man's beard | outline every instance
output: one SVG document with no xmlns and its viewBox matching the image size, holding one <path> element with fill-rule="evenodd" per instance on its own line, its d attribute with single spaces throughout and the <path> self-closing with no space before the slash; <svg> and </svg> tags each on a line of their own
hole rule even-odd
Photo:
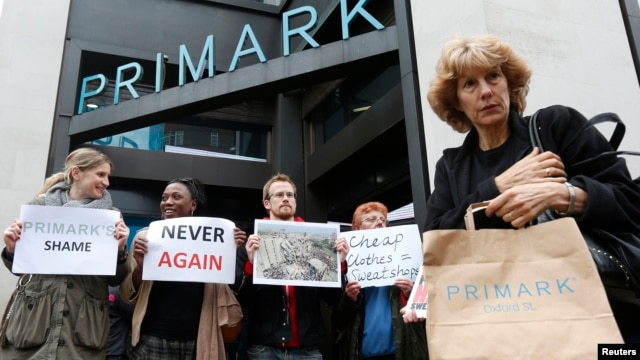
<svg viewBox="0 0 640 360">
<path fill-rule="evenodd" d="M 285 206 L 277 208 L 274 212 L 273 210 L 273 215 L 277 218 L 283 220 L 288 220 L 294 216 L 294 211 L 292 207 L 290 206 Z"/>
</svg>

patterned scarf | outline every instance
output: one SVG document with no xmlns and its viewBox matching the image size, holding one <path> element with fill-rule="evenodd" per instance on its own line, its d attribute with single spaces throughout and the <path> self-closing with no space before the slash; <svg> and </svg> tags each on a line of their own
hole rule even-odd
<svg viewBox="0 0 640 360">
<path fill-rule="evenodd" d="M 45 195 L 45 205 L 50 206 L 55 206 L 78 207 L 100 209 L 112 209 L 112 202 L 110 194 L 105 190 L 101 199 L 93 199 L 89 198 L 85 199 L 77 200 L 70 199 L 68 193 L 71 187 L 63 181 L 57 183 L 49 189 Z"/>
</svg>

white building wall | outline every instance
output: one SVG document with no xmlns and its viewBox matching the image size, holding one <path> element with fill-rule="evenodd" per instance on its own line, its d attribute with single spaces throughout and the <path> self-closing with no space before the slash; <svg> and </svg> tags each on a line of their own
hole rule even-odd
<svg viewBox="0 0 640 360">
<path fill-rule="evenodd" d="M 40 188 L 44 181 L 50 142 L 69 10 L 70 0 L 0 0 L 0 120 L 2 129 L 0 136 L 0 227 L 2 231 L 19 215 L 20 205 L 30 200 Z M 0 312 L 4 307 L 18 279 L 2 266 L 0 273 Z"/>
<path fill-rule="evenodd" d="M 558 1 L 554 0 L 411 0 L 421 94 L 422 98 L 429 172 L 433 176 L 436 162 L 445 148 L 460 146 L 465 135 L 456 133 L 435 115 L 426 100 L 429 84 L 434 75 L 436 63 L 444 43 L 453 34 L 467 37 L 479 34 L 492 33 L 509 43 L 528 60 L 533 72 L 525 115 L 529 115 L 540 108 L 556 104 L 571 106 L 589 117 L 602 112 L 615 112 L 619 114 L 627 126 L 627 132 L 620 149 L 640 151 L 640 146 L 634 139 L 640 138 L 640 90 L 618 1 L 604 0 Z M 640 176 L 640 158 L 627 159 L 633 176 Z M 601 127 L 602 132 L 609 133 L 610 128 Z"/>
</svg>

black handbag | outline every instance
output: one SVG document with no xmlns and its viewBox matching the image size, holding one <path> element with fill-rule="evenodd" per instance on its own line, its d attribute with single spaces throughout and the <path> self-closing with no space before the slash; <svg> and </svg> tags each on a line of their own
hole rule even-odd
<svg viewBox="0 0 640 360">
<path fill-rule="evenodd" d="M 601 229 L 581 227 L 581 232 L 592 255 L 602 281 L 605 287 L 628 289 L 633 290 L 637 299 L 640 299 L 640 238 L 637 234 L 626 232 L 614 233 Z M 609 141 L 615 151 L 605 152 L 596 156 L 573 165 L 581 167 L 587 166 L 608 156 L 627 155 L 640 155 L 640 152 L 626 151 L 618 151 L 617 149 L 624 135 L 625 126 L 617 115 L 612 113 L 603 113 L 592 118 L 586 123 L 585 128 L 603 122 L 614 122 L 616 126 Z M 538 111 L 529 120 L 529 133 L 532 145 L 539 148 L 541 152 L 545 150 L 539 136 L 537 121 Z M 552 219 L 558 216 L 552 211 L 546 211 L 547 217 Z M 633 180 L 638 184 L 638 179 Z"/>
</svg>

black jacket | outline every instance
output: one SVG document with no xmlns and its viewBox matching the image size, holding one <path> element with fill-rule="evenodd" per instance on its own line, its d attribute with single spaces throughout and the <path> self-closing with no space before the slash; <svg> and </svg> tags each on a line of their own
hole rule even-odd
<svg viewBox="0 0 640 360">
<path fill-rule="evenodd" d="M 640 226 L 640 189 L 632 180 L 624 159 L 612 156 L 582 168 L 574 166 L 580 161 L 591 158 L 603 152 L 613 150 L 607 140 L 596 128 L 585 126 L 587 119 L 573 108 L 556 105 L 541 110 L 538 119 L 540 138 L 547 151 L 552 151 L 560 156 L 565 166 L 569 182 L 587 192 L 588 200 L 584 213 L 575 217 L 578 224 L 613 230 L 639 231 Z M 470 184 L 470 173 L 473 150 L 478 147 L 478 134 L 473 128 L 460 147 L 446 149 L 437 164 L 434 182 L 435 188 L 427 203 L 427 218 L 425 230 L 440 229 L 464 229 L 464 214 L 469 204 L 490 200 L 500 195 L 494 181 L 496 174 L 477 184 Z M 532 151 L 528 128 L 528 118 L 524 119 L 512 111 L 509 117 L 511 135 L 516 141 L 516 151 L 504 155 L 509 158 L 502 172 Z M 492 227 L 503 228 L 508 225 L 501 219 L 494 217 Z"/>
<path fill-rule="evenodd" d="M 248 312 L 248 341 L 250 345 L 274 345 L 290 341 L 292 337 L 290 315 L 283 287 L 278 285 L 271 285 L 253 284 L 253 277 L 244 277 L 244 266 L 247 260 L 247 253 L 245 247 L 238 248 L 236 267 L 236 280 L 234 286 L 239 302 Z M 327 332 L 321 311 L 321 300 L 330 305 L 335 305 L 340 300 L 343 290 L 339 288 L 305 287 L 299 286 L 295 288 L 296 304 L 296 315 L 299 333 L 300 347 L 319 347 L 325 345 L 328 340 Z"/>
</svg>

